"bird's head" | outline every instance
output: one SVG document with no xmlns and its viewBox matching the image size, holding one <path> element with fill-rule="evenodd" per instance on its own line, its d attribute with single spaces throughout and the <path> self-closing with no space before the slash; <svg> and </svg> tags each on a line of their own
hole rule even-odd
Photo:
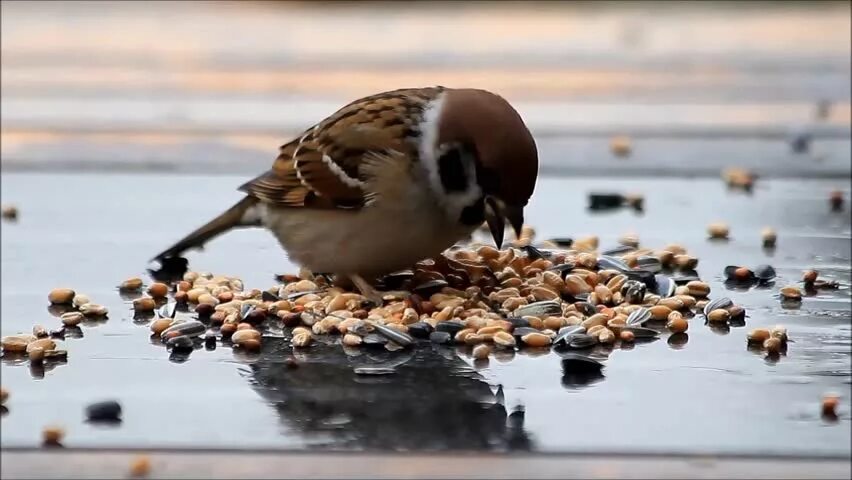
<svg viewBox="0 0 852 480">
<path fill-rule="evenodd" d="M 538 174 L 538 158 L 536 144 L 529 130 L 516 110 L 503 98 L 487 91 L 474 89 L 447 89 L 440 100 L 427 113 L 427 125 L 431 117 L 434 127 L 434 139 L 422 139 L 433 143 L 436 168 L 432 169 L 432 185 L 444 193 L 446 206 L 466 225 L 480 225 L 486 221 L 498 247 L 502 245 L 506 219 L 518 235 L 524 220 L 524 209 L 533 193 Z"/>
</svg>

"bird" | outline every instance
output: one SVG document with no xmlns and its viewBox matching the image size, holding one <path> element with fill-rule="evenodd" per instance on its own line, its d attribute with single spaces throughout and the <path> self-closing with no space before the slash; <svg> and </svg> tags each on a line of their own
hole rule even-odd
<svg viewBox="0 0 852 480">
<path fill-rule="evenodd" d="M 385 294 L 374 287 L 375 280 L 385 274 L 410 268 L 417 262 L 440 254 L 486 223 L 498 248 L 502 246 L 507 221 L 518 236 L 524 221 L 524 210 L 535 190 L 538 173 L 538 153 L 535 140 L 519 113 L 501 96 L 483 89 L 430 86 L 381 92 L 352 101 L 281 146 L 271 168 L 238 188 L 245 196 L 234 205 L 153 258 L 161 262 L 194 248 L 201 249 L 212 239 L 235 228 L 263 227 L 274 235 L 291 260 L 310 271 L 328 273 L 349 279 L 365 298 L 381 305 Z"/>
</svg>

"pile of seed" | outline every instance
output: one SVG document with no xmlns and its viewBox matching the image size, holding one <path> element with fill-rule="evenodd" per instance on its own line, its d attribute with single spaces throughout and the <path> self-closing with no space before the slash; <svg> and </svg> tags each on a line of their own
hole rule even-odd
<svg viewBox="0 0 852 480">
<path fill-rule="evenodd" d="M 387 276 L 383 281 L 386 289 L 409 294 L 385 296 L 383 305 L 375 305 L 349 287 L 309 272 L 278 277 L 279 283 L 265 290 L 247 289 L 239 278 L 187 271 L 178 282 L 144 284 L 140 278 L 127 279 L 117 287 L 122 294 L 136 297 L 131 301 L 136 321 L 149 327 L 154 336 L 174 352 L 190 352 L 204 343 L 209 349 L 221 344 L 248 351 L 260 351 L 265 338 L 277 337 L 287 339 L 294 349 L 308 348 L 315 342 L 353 348 L 405 349 L 423 343 L 468 345 L 474 358 L 485 361 L 494 349 L 549 348 L 584 350 L 599 344 L 628 344 L 639 339 L 657 338 L 664 328 L 677 335 L 686 332 L 693 317 L 714 328 L 745 325 L 746 310 L 725 297 L 710 300 L 710 287 L 694 272 L 699 260 L 675 243 L 660 249 L 640 248 L 636 234 L 623 235 L 618 248 L 598 252 L 598 238 L 554 239 L 532 246 L 535 231 L 527 225 L 509 247 L 501 250 L 473 243 L 448 250 L 438 258 L 421 261 L 410 270 Z M 4 351 L 26 354 L 33 363 L 67 355 L 63 347 L 53 338 L 63 333 L 34 326 L 33 333 L 8 336 L 1 341 Z M 106 318 L 106 308 L 69 289 L 56 289 L 47 296 L 51 303 L 68 309 L 60 317 L 66 328 L 74 328 L 86 317 Z M 747 344 L 777 354 L 786 344 L 786 329 L 750 332 Z M 775 275 L 769 266 L 752 269 L 730 266 L 725 272 L 730 279 L 765 281 Z M 808 272 L 804 283 L 813 286 L 817 280 L 814 273 Z M 783 299 L 792 294 L 782 289 Z"/>
</svg>

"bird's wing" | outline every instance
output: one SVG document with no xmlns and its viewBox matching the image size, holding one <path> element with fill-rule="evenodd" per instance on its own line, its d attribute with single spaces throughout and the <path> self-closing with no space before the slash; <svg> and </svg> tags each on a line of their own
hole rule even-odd
<svg viewBox="0 0 852 480">
<path fill-rule="evenodd" d="M 442 92 L 442 87 L 429 88 L 396 90 L 359 99 L 345 106 L 321 122 L 305 131 L 300 137 L 280 148 L 280 153 L 270 170 L 240 187 L 240 190 L 265 202 L 286 207 L 359 209 L 376 195 L 370 191 L 370 183 L 377 170 L 368 160 L 378 154 L 415 162 L 417 154 L 418 125 L 425 106 Z"/>
</svg>

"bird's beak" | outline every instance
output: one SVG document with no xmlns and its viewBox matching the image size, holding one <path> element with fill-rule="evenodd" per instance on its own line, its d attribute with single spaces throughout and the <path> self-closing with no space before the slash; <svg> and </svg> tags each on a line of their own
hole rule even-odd
<svg viewBox="0 0 852 480">
<path fill-rule="evenodd" d="M 523 209 L 512 206 L 507 206 L 498 200 L 492 197 L 487 197 L 485 203 L 485 217 L 491 233 L 498 249 L 502 247 L 505 227 L 505 220 L 508 219 L 510 224 L 515 232 L 517 237 L 519 237 L 523 223 Z"/>
</svg>

